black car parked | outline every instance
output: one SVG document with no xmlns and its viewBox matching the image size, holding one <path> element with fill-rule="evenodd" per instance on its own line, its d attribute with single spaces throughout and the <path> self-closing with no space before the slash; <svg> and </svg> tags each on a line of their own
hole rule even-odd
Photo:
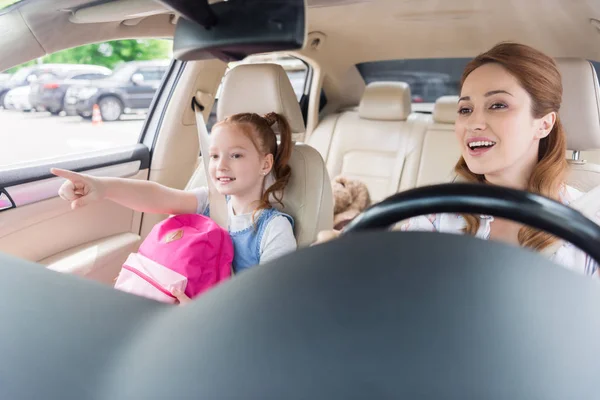
<svg viewBox="0 0 600 400">
<path fill-rule="evenodd" d="M 55 70 L 51 73 L 40 76 L 38 80 L 31 84 L 31 90 L 29 98 L 32 107 L 40 111 L 45 110 L 54 115 L 58 115 L 64 108 L 64 100 L 67 89 L 73 85 L 80 85 L 90 80 L 103 78 L 109 76 L 112 72 L 110 69 L 102 66 L 79 64 Z"/>
<path fill-rule="evenodd" d="M 65 97 L 65 110 L 69 113 L 74 112 L 85 118 L 91 118 L 94 105 L 98 105 L 103 121 L 116 121 L 125 113 L 130 113 L 136 110 L 143 110 L 148 109 L 170 62 L 169 60 L 158 60 L 156 61 L 136 61 L 120 64 L 109 77 L 88 81 L 83 85 L 74 85 L 69 88 Z"/>
</svg>

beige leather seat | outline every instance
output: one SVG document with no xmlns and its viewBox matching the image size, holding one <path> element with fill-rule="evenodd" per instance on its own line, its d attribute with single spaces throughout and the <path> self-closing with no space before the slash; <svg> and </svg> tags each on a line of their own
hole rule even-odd
<svg viewBox="0 0 600 400">
<path fill-rule="evenodd" d="M 425 186 L 450 182 L 455 177 L 454 168 L 461 155 L 461 152 L 454 131 L 454 125 L 457 115 L 457 110 L 458 96 L 444 96 L 437 99 L 432 113 L 431 122 L 425 129 L 421 155 L 416 177 L 414 178 L 414 186 Z M 409 183 L 403 183 L 402 187 L 409 188 Z"/>
<path fill-rule="evenodd" d="M 557 59 L 558 66 L 562 75 L 563 85 L 563 102 L 559 114 L 567 135 L 567 148 L 572 151 L 576 159 L 569 161 L 571 168 L 570 176 L 567 180 L 570 185 L 578 189 L 586 192 L 600 184 L 600 165 L 587 162 L 579 158 L 580 152 L 600 149 L 600 91 L 597 74 L 592 64 L 588 60 L 572 58 Z"/>
<path fill-rule="evenodd" d="M 230 115 L 243 112 L 252 112 L 263 114 L 274 111 L 287 117 L 295 138 L 304 138 L 305 127 L 299 104 L 288 77 L 281 66 L 274 64 L 249 64 L 238 66 L 229 71 L 224 81 L 217 110 L 217 116 L 219 121 Z M 297 143 L 293 149 L 290 165 L 292 169 L 292 176 L 283 196 L 284 211 L 292 216 L 295 222 L 295 234 L 299 246 L 306 246 L 314 242 L 319 231 L 333 228 L 333 203 L 330 179 L 321 156 L 313 147 Z M 201 165 L 188 183 L 187 189 L 206 185 L 204 169 Z"/>
<path fill-rule="evenodd" d="M 378 82 L 367 85 L 358 109 L 341 112 L 327 117 L 321 122 L 310 137 L 308 143 L 319 151 L 325 160 L 330 176 L 344 175 L 359 179 L 367 184 L 373 201 L 379 201 L 401 189 L 400 182 L 404 180 L 406 185 L 413 185 L 412 178 L 416 173 L 419 162 L 424 127 L 428 119 L 425 115 L 411 114 L 411 95 L 409 85 L 399 82 Z"/>
</svg>

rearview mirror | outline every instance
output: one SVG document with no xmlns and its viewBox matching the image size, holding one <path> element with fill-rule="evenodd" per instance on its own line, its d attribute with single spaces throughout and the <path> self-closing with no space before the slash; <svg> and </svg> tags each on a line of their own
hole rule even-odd
<svg viewBox="0 0 600 400">
<path fill-rule="evenodd" d="M 144 81 L 144 76 L 140 73 L 136 73 L 132 75 L 131 80 L 135 85 L 141 85 Z"/>
<path fill-rule="evenodd" d="M 159 0 L 165 5 L 181 14 L 176 27 L 173 44 L 173 54 L 175 58 L 184 61 L 217 58 L 227 62 L 241 60 L 251 54 L 298 49 L 302 48 L 305 37 L 305 0 L 230 0 L 208 5 L 207 0 Z"/>
</svg>

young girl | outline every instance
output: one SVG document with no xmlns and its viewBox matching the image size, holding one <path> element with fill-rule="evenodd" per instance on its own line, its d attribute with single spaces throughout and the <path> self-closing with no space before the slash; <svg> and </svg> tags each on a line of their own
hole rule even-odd
<svg viewBox="0 0 600 400">
<path fill-rule="evenodd" d="M 460 96 L 457 107 L 458 116 L 455 125 L 455 133 L 463 155 L 454 169 L 462 181 L 505 186 L 543 195 L 567 205 L 583 194 L 565 184 L 565 178 L 568 165 L 565 158 L 566 150 L 566 137 L 558 115 L 562 97 L 562 82 L 560 74 L 553 59 L 528 46 L 512 43 L 502 43 L 478 56 L 467 65 L 461 79 Z M 555 243 L 557 239 L 548 233 L 521 225 L 515 222 L 484 215 L 437 214 L 412 218 L 400 224 L 400 230 L 415 230 L 470 234 L 482 239 L 493 239 L 541 251 Z M 569 243 L 565 243 L 549 255 L 551 260 L 568 268 L 589 276 L 599 277 L 599 266 L 586 254 Z M 318 236 L 324 239 L 332 236 L 324 232 Z"/>
<path fill-rule="evenodd" d="M 229 117 L 214 126 L 210 137 L 209 162 L 208 174 L 220 194 L 227 196 L 229 230 L 234 244 L 233 268 L 236 273 L 253 266 L 268 261 L 295 250 L 296 242 L 293 232 L 293 221 L 291 217 L 274 209 L 270 201 L 271 196 L 281 204 L 281 195 L 291 176 L 291 169 L 288 164 L 292 149 L 291 129 L 285 117 L 274 112 L 263 116 L 250 113 L 243 113 Z M 137 211 L 164 214 L 188 214 L 195 213 L 208 214 L 208 189 L 204 187 L 189 191 L 177 190 L 153 182 L 119 178 L 95 177 L 59 169 L 51 169 L 52 174 L 68 179 L 59 190 L 60 197 L 71 202 L 73 209 L 101 199 L 108 199 Z M 281 141 L 279 145 L 273 127 L 274 123 L 279 127 Z M 187 300 L 179 294 L 175 294 L 182 300 Z"/>
</svg>

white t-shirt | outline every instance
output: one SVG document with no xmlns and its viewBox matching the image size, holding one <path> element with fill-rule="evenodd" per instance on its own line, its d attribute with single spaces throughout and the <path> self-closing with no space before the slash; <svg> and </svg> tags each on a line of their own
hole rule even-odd
<svg viewBox="0 0 600 400">
<path fill-rule="evenodd" d="M 464 218 L 459 214 L 433 214 L 429 215 L 414 217 L 400 223 L 400 230 L 405 231 L 434 231 L 448 233 L 463 234 L 463 229 L 467 226 Z M 596 278 L 600 278 L 599 272 L 599 265 L 588 255 L 570 243 L 564 243 L 556 252 L 549 257 L 554 262 L 579 273 Z M 475 236 L 481 239 L 488 240 L 490 236 L 491 224 L 494 220 L 494 216 L 480 215 L 480 226 Z M 583 193 L 570 186 L 565 186 L 560 194 L 560 200 L 564 205 L 568 205 L 573 201 L 581 197 Z M 600 219 L 595 222 L 600 224 Z"/>
<path fill-rule="evenodd" d="M 266 227 L 260 245 L 260 263 L 262 264 L 294 251 L 297 249 L 297 245 L 292 226 L 289 220 L 285 216 L 278 215 L 269 222 Z M 244 230 L 252 226 L 252 213 L 236 215 L 232 207 L 231 202 L 228 202 L 228 224 L 230 232 L 236 232 Z M 202 187 L 190 190 L 195 194 L 197 201 L 197 213 L 202 214 L 206 209 L 208 205 L 208 187 Z M 257 219 L 260 212 L 255 215 Z"/>
</svg>

